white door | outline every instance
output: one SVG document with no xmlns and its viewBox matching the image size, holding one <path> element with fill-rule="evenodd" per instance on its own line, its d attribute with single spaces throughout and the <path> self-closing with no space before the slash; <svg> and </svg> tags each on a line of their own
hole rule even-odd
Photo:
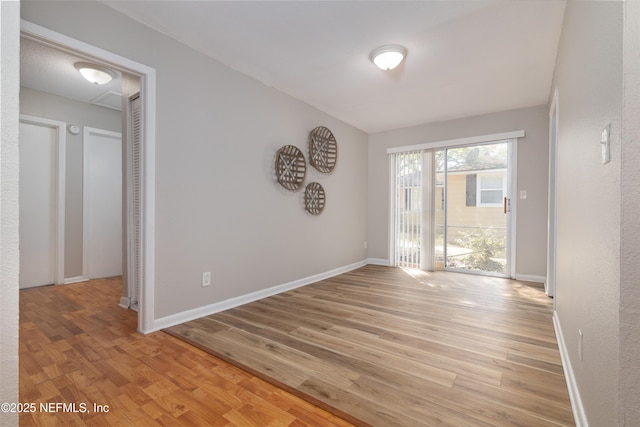
<svg viewBox="0 0 640 427">
<path fill-rule="evenodd" d="M 19 241 L 20 259 L 20 270 L 19 287 L 23 288 L 62 283 L 64 275 L 62 270 L 64 235 L 64 138 L 65 123 L 27 116 L 21 116 L 19 130 L 19 217 L 20 237 Z"/>
<path fill-rule="evenodd" d="M 122 149 L 121 134 L 94 128 L 84 127 L 84 182 L 83 187 L 84 225 L 83 264 L 85 277 L 91 279 L 122 275 Z"/>
</svg>

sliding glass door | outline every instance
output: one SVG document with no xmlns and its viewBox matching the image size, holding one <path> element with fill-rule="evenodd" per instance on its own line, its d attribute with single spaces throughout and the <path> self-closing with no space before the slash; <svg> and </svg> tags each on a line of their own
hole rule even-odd
<svg viewBox="0 0 640 427">
<path fill-rule="evenodd" d="M 510 141 L 442 149 L 436 152 L 435 170 L 435 244 L 436 266 L 446 270 L 463 271 L 509 277 L 509 228 L 510 214 L 509 177 Z"/>
</svg>

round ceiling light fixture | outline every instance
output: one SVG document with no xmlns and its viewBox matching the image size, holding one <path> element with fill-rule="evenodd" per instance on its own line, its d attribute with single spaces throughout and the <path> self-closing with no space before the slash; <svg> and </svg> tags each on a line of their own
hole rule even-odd
<svg viewBox="0 0 640 427">
<path fill-rule="evenodd" d="M 371 61 L 382 70 L 385 71 L 391 70 L 397 67 L 407 55 L 407 49 L 399 45 L 384 45 L 373 50 L 370 55 Z"/>
<path fill-rule="evenodd" d="M 114 71 L 100 65 L 83 62 L 79 62 L 75 64 L 75 68 L 80 72 L 83 77 L 91 83 L 100 85 L 105 84 L 109 82 L 116 77 L 116 73 Z"/>
</svg>

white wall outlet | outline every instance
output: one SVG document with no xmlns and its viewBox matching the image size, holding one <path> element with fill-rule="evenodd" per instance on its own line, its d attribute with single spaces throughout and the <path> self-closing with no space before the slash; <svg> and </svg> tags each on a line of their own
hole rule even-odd
<svg viewBox="0 0 640 427">
<path fill-rule="evenodd" d="M 202 275 L 202 285 L 203 287 L 212 285 L 211 284 L 211 272 L 203 272 Z"/>
<path fill-rule="evenodd" d="M 610 162 L 610 124 L 607 124 L 602 132 L 601 139 L 601 145 L 602 143 L 601 149 L 602 163 L 605 164 Z"/>
</svg>

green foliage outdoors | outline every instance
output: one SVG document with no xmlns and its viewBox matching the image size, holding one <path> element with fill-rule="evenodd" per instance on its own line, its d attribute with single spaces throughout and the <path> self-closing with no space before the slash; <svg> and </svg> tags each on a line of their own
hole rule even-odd
<svg viewBox="0 0 640 427">
<path fill-rule="evenodd" d="M 449 263 L 450 267 L 454 267 L 469 269 L 496 272 L 504 272 L 504 263 L 497 260 L 505 256 L 506 237 L 503 230 L 499 230 L 488 228 L 476 228 L 472 230 L 459 232 L 457 237 L 452 244 L 462 247 L 472 249 L 472 253 L 453 258 Z"/>
</svg>

